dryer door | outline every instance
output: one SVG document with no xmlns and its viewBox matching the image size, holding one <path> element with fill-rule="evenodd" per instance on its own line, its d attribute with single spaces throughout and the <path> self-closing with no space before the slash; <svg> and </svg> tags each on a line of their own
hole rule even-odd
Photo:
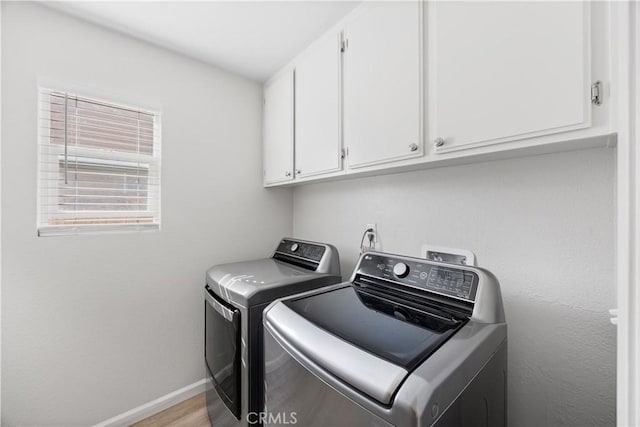
<svg viewBox="0 0 640 427">
<path fill-rule="evenodd" d="M 240 397 L 241 366 L 240 335 L 240 311 L 218 298 L 207 285 L 205 291 L 205 358 L 207 367 L 212 378 L 214 386 L 221 399 L 236 418 L 240 420 L 240 410 L 241 406 Z"/>
</svg>

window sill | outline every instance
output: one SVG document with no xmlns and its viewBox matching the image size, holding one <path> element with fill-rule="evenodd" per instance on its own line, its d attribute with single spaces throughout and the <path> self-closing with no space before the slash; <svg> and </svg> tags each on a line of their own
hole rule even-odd
<svg viewBox="0 0 640 427">
<path fill-rule="evenodd" d="M 39 237 L 61 236 L 68 235 L 85 235 L 129 233 L 159 231 L 160 229 L 160 224 L 155 223 L 153 224 L 115 224 L 93 225 L 72 225 L 50 226 L 39 226 L 37 232 Z"/>
</svg>

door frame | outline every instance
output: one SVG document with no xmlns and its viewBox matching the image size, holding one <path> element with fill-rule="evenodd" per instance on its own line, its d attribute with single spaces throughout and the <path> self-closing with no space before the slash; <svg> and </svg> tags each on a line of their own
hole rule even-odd
<svg viewBox="0 0 640 427">
<path fill-rule="evenodd" d="M 617 323 L 617 424 L 621 426 L 640 426 L 640 290 L 640 262 L 638 258 L 640 246 L 640 174 L 638 170 L 640 163 L 640 151 L 637 147 L 640 127 L 640 118 L 638 112 L 640 105 L 640 79 L 637 74 L 640 69 L 640 37 L 638 25 L 640 21 L 640 9 L 635 2 L 611 2 L 611 23 L 613 42 L 612 48 L 613 82 L 612 93 L 615 99 L 613 124 L 617 128 L 618 136 L 616 155 L 616 259 L 617 311 L 612 312 Z"/>
</svg>

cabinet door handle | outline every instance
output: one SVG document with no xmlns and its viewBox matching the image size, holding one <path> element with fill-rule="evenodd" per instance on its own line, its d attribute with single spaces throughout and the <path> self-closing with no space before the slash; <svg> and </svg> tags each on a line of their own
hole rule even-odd
<svg viewBox="0 0 640 427">
<path fill-rule="evenodd" d="M 296 169 L 296 175 L 300 175 L 302 173 L 300 169 Z"/>
<path fill-rule="evenodd" d="M 441 137 L 437 137 L 434 141 L 433 143 L 435 147 L 441 147 L 445 145 L 445 139 Z"/>
<path fill-rule="evenodd" d="M 413 143 L 409 145 L 409 148 L 411 152 L 414 152 L 418 150 L 418 145 L 414 143 Z"/>
<path fill-rule="evenodd" d="M 290 177 L 291 176 L 291 172 L 290 171 L 286 171 L 285 174 L 286 177 Z"/>
</svg>

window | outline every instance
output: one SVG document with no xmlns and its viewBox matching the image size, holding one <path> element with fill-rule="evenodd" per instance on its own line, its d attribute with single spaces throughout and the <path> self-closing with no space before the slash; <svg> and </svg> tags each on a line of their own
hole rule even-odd
<svg viewBox="0 0 640 427">
<path fill-rule="evenodd" d="M 39 159 L 38 236 L 124 230 L 160 229 L 160 115 L 156 113 L 53 90 L 41 88 L 39 106 Z"/>
</svg>

